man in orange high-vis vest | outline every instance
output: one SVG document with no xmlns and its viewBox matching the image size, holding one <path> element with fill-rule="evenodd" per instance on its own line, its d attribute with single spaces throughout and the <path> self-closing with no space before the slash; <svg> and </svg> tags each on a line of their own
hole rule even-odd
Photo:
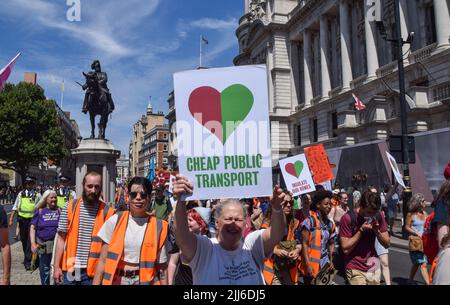
<svg viewBox="0 0 450 305">
<path fill-rule="evenodd" d="M 75 285 L 90 285 L 100 256 L 102 241 L 98 239 L 97 234 L 100 229 L 106 220 L 114 214 L 114 210 L 100 200 L 102 180 L 101 175 L 95 172 L 88 172 L 83 179 L 83 191 L 82 198 L 71 200 L 66 207 L 62 210 L 59 221 L 54 264 L 54 280 L 56 284 Z"/>
<path fill-rule="evenodd" d="M 120 211 L 127 210 L 128 206 L 128 193 L 126 189 L 123 185 L 119 185 L 117 189 L 116 196 L 114 200 L 115 206 L 116 211 Z"/>
</svg>

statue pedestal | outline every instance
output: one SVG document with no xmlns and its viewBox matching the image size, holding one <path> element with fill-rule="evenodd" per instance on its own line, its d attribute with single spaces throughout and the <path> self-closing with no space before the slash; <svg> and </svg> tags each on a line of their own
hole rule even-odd
<svg viewBox="0 0 450 305">
<path fill-rule="evenodd" d="M 95 171 L 102 175 L 102 190 L 105 202 L 113 203 L 115 194 L 116 170 L 116 161 L 120 156 L 120 151 L 115 149 L 113 145 L 108 140 L 100 139 L 83 139 L 77 148 L 71 150 L 72 154 L 76 161 L 76 193 L 78 197 L 81 197 L 83 190 L 82 181 L 85 174 L 91 171 Z"/>
</svg>

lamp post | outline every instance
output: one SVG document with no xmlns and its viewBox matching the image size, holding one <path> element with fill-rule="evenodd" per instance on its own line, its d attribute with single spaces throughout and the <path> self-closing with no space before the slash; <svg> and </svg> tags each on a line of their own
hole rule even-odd
<svg viewBox="0 0 450 305">
<path fill-rule="evenodd" d="M 401 144 L 403 171 L 403 179 L 406 187 L 403 192 L 403 199 L 402 197 L 403 204 L 402 208 L 403 216 L 403 224 L 406 223 L 406 217 L 408 210 L 407 204 L 412 195 L 411 190 L 411 179 L 409 171 L 408 137 L 407 111 L 406 107 L 407 103 L 406 98 L 403 55 L 403 44 L 411 44 L 414 32 L 409 33 L 407 41 L 403 41 L 401 30 L 400 7 L 400 0 L 394 0 L 395 30 L 394 39 L 387 39 L 383 21 L 376 21 L 377 27 L 383 39 L 392 43 L 396 46 L 398 66 L 399 88 L 400 111 L 401 131 Z M 403 231 L 404 233 L 404 224 L 403 226 Z"/>
<path fill-rule="evenodd" d="M 411 189 L 411 180 L 409 170 L 408 138 L 408 127 L 407 123 L 406 98 L 404 74 L 403 53 L 403 46 L 404 42 L 401 34 L 400 13 L 400 0 L 395 0 L 395 14 L 397 45 L 398 68 L 400 97 L 400 107 L 402 142 L 403 175 L 403 179 L 406 187 L 403 192 L 403 205 L 402 209 L 403 215 L 403 224 L 406 223 L 406 217 L 408 210 L 408 205 L 407 205 L 412 194 Z M 404 231 L 404 224 L 402 230 Z"/>
</svg>

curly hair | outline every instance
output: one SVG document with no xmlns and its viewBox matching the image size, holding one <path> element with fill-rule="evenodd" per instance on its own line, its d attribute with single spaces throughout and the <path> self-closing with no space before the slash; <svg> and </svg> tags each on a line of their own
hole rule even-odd
<svg viewBox="0 0 450 305">
<path fill-rule="evenodd" d="M 411 213 L 415 213 L 416 212 L 421 208 L 423 207 L 422 203 L 426 200 L 425 199 L 424 195 L 420 193 L 415 193 L 411 198 L 408 203 L 408 208 Z"/>
</svg>

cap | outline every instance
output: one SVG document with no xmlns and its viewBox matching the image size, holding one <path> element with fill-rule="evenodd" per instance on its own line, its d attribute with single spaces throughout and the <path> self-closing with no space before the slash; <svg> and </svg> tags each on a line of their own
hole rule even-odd
<svg viewBox="0 0 450 305">
<path fill-rule="evenodd" d="M 205 222 L 208 225 L 210 223 L 211 211 L 209 208 L 199 207 L 195 207 L 194 209 L 201 217 Z"/>
<path fill-rule="evenodd" d="M 71 179 L 69 177 L 61 175 L 60 177 L 59 175 L 59 180 L 63 182 L 71 181 Z"/>
<path fill-rule="evenodd" d="M 448 163 L 444 170 L 444 176 L 446 179 L 450 179 L 450 163 Z"/>
<path fill-rule="evenodd" d="M 36 178 L 31 176 L 26 176 L 25 181 L 26 182 L 35 182 Z"/>
</svg>

